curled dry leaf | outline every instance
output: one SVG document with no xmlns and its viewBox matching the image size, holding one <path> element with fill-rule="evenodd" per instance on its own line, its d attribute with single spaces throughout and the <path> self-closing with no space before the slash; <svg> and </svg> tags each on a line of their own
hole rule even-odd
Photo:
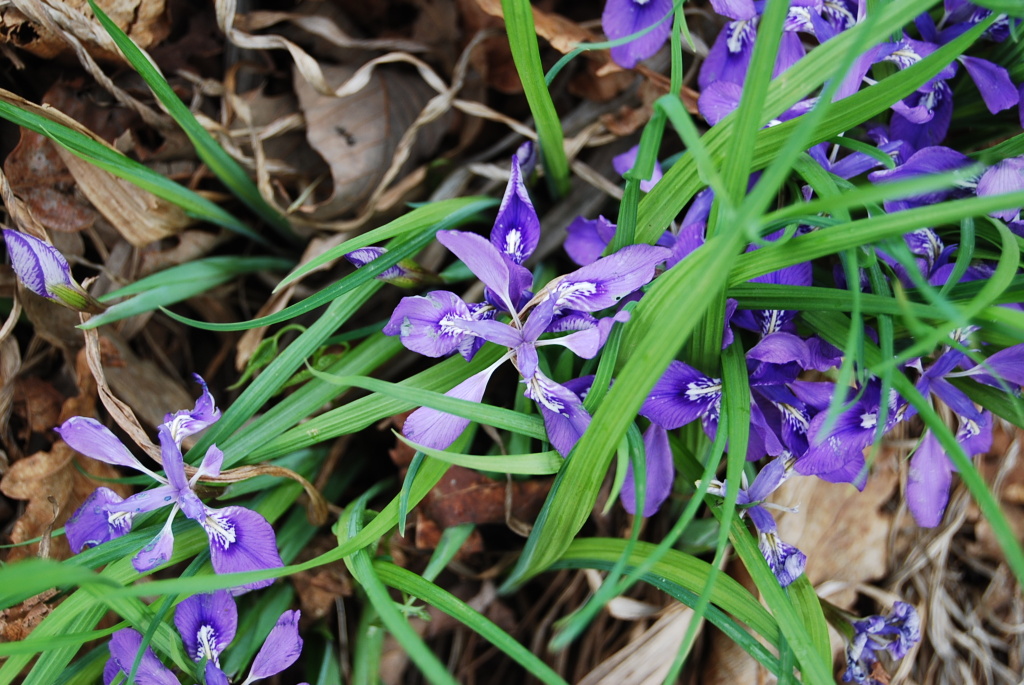
<svg viewBox="0 0 1024 685">
<path fill-rule="evenodd" d="M 109 60 L 121 59 L 109 37 L 93 19 L 87 0 L 14 0 L 0 10 L 0 42 L 15 46 L 45 59 L 71 55 L 72 49 L 64 35 L 72 35 L 85 44 L 87 50 L 98 58 Z M 159 42 L 169 34 L 170 26 L 165 0 L 96 0 L 97 5 L 143 49 Z"/>
<path fill-rule="evenodd" d="M 303 207 L 301 211 L 316 220 L 332 219 L 352 210 L 369 198 L 388 170 L 403 134 L 410 126 L 433 94 L 433 90 L 420 79 L 402 70 L 385 67 L 373 69 L 369 84 L 354 94 L 339 98 L 322 94 L 296 73 L 294 81 L 300 107 L 306 119 L 306 136 L 310 145 L 327 163 L 331 171 L 332 183 L 329 196 L 313 207 Z M 423 159 L 435 150 L 440 137 L 440 132 L 434 124 L 434 129 L 422 131 L 411 158 L 413 162 Z M 325 66 L 322 71 L 329 84 L 335 89 L 357 72 L 351 67 Z"/>
</svg>

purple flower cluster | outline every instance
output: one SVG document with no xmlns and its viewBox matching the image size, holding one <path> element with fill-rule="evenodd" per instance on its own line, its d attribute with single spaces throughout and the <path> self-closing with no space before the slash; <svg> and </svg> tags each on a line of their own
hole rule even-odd
<svg viewBox="0 0 1024 685">
<path fill-rule="evenodd" d="M 203 390 L 193 409 L 168 414 L 158 428 L 158 434 L 165 477 L 144 466 L 110 430 L 94 419 L 80 416 L 70 418 L 56 430 L 68 445 L 86 456 L 111 464 L 133 468 L 151 477 L 159 486 L 123 499 L 110 488 L 98 488 L 66 523 L 66 533 L 72 550 L 77 553 L 86 547 L 98 545 L 129 533 L 135 516 L 166 507 L 172 508 L 159 534 L 136 554 L 132 561 L 137 572 L 146 573 L 169 561 L 173 552 L 172 520 L 179 510 L 202 526 L 208 537 L 213 568 L 218 573 L 229 573 L 282 567 L 273 527 L 258 513 L 240 506 L 231 506 L 220 509 L 208 508 L 193 490 L 202 477 L 219 475 L 224 454 L 215 446 L 210 447 L 192 478 L 186 478 L 181 447 L 184 439 L 210 426 L 220 418 L 220 412 L 204 381 L 196 376 Z M 235 590 L 240 592 L 268 586 L 272 580 L 249 583 Z"/>
<path fill-rule="evenodd" d="M 869 685 L 882 685 L 882 681 L 872 677 L 878 659 L 876 653 L 887 651 L 893 660 L 903 659 L 920 639 L 920 619 L 914 607 L 908 603 L 896 601 L 889 616 L 876 615 L 852 622 L 853 633 L 846 650 L 847 667 L 843 675 L 843 681 Z"/>
<path fill-rule="evenodd" d="M 220 668 L 220 656 L 235 638 L 238 622 L 237 609 L 231 594 L 224 590 L 209 594 L 194 595 L 182 601 L 175 611 L 174 620 L 188 656 L 202 667 L 205 685 L 229 685 L 230 681 L 227 674 Z M 279 618 L 255 657 L 248 675 L 239 685 L 246 685 L 269 678 L 285 670 L 297 660 L 301 652 L 303 643 L 298 631 L 299 611 L 286 611 Z M 113 634 L 109 645 L 110 657 L 104 669 L 104 685 L 115 683 L 120 674 L 129 675 L 141 649 L 143 636 L 134 629 L 122 629 Z M 178 677 L 160 661 L 151 648 L 146 646 L 134 678 L 137 685 L 179 685 Z"/>
<path fill-rule="evenodd" d="M 489 240 L 470 232 L 440 231 L 437 240 L 458 257 L 486 285 L 485 302 L 467 303 L 450 291 L 438 291 L 402 299 L 384 329 L 385 334 L 398 335 L 406 348 L 433 358 L 458 352 L 469 361 L 486 341 L 507 349 L 499 360 L 446 393 L 450 397 L 479 402 L 493 373 L 506 361 L 511 361 L 523 379 L 526 396 L 538 404 L 550 442 L 560 454 L 567 456 L 591 420 L 580 399 L 571 389 L 553 380 L 542 370 L 540 348 L 552 345 L 564 347 L 582 359 L 592 359 L 600 350 L 615 323 L 629 320 L 628 312 L 620 311 L 600 319 L 594 315 L 609 309 L 653 279 L 656 266 L 670 257 L 670 250 L 658 246 L 632 245 L 570 273 L 555 278 L 533 293 L 533 275 L 523 265 L 539 244 L 540 223 L 524 182 L 518 155 L 512 159 L 511 176 Z M 471 420 L 424 407 L 408 416 L 403 433 L 413 442 L 436 449 L 446 449 L 468 425 Z"/>
</svg>

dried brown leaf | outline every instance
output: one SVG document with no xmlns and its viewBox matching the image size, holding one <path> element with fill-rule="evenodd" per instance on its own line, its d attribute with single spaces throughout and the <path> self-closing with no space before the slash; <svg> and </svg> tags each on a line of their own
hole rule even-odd
<svg viewBox="0 0 1024 685">
<path fill-rule="evenodd" d="M 619 685 L 623 683 L 634 685 L 660 685 L 669 671 L 693 617 L 693 610 L 681 604 L 672 604 L 657 621 L 626 646 L 608 657 L 582 679 L 578 685 Z"/>
<path fill-rule="evenodd" d="M 32 434 L 51 434 L 53 427 L 57 425 L 65 397 L 49 382 L 33 376 L 18 378 L 14 385 L 14 412 L 21 420 L 24 432 L 17 437 L 26 443 Z"/>
<path fill-rule="evenodd" d="M 11 5 L 0 10 L 0 43 L 7 43 L 47 59 L 70 54 L 73 50 L 62 34 L 69 33 L 81 39 L 96 56 L 105 59 L 119 59 L 119 55 L 107 35 L 98 24 L 93 24 L 91 11 L 86 0 L 52 0 L 42 1 L 12 0 Z M 167 36 L 170 29 L 165 0 L 97 0 L 97 5 L 141 47 L 145 48 L 155 44 Z M 40 12 L 45 12 L 48 21 L 39 21 Z"/>
<path fill-rule="evenodd" d="M 308 142 L 330 167 L 332 182 L 330 196 L 308 211 L 313 219 L 331 219 L 354 209 L 369 198 L 387 172 L 403 134 L 415 120 L 420 111 L 430 98 L 432 91 L 422 80 L 401 71 L 378 68 L 370 74 L 371 83 L 354 94 L 339 98 L 322 94 L 296 74 L 295 89 L 306 121 Z M 357 72 L 349 67 L 322 67 L 329 84 L 339 87 Z M 421 136 L 422 140 L 431 138 L 415 156 L 420 158 L 437 143 L 437 136 Z"/>
<path fill-rule="evenodd" d="M 7 643 L 24 640 L 31 634 L 32 630 L 48 616 L 52 607 L 46 602 L 58 594 L 56 590 L 52 589 L 30 598 L 18 605 L 0 612 L 0 643 Z"/>
</svg>

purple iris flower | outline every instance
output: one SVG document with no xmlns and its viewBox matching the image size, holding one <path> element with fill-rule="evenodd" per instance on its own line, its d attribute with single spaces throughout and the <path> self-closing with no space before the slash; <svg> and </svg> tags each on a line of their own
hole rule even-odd
<svg viewBox="0 0 1024 685">
<path fill-rule="evenodd" d="M 878 660 L 876 653 L 887 650 L 893 659 L 902 659 L 921 638 L 920 627 L 920 619 L 914 607 L 907 603 L 898 601 L 894 603 L 892 612 L 886 616 L 876 615 L 852 622 L 853 635 L 846 649 L 847 668 L 843 676 L 843 681 L 871 685 L 882 685 L 871 675 Z"/>
<path fill-rule="evenodd" d="M 758 530 L 760 551 L 782 587 L 788 586 L 803 574 L 806 564 L 806 555 L 797 548 L 784 542 L 778 536 L 777 527 L 769 507 L 789 511 L 795 510 L 764 503 L 767 497 L 782 485 L 792 472 L 794 461 L 791 455 L 784 453 L 768 463 L 748 487 L 745 476 L 737 496 L 737 504 L 741 507 L 741 516 L 748 516 Z M 726 497 L 726 485 L 724 481 L 712 480 L 707 493 L 721 497 Z"/>
<path fill-rule="evenodd" d="M 72 278 L 69 264 L 57 249 L 43 241 L 30 235 L 10 229 L 1 229 L 10 256 L 12 268 L 21 283 L 31 292 L 75 310 L 94 313 L 102 312 L 106 308 L 94 299 Z"/>
<path fill-rule="evenodd" d="M 214 445 L 209 448 L 200 466 L 190 481 L 186 479 L 181 448 L 183 439 L 211 425 L 221 417 L 205 382 L 197 374 L 196 379 L 202 386 L 202 394 L 191 411 L 185 410 L 167 416 L 157 430 L 166 478 L 145 467 L 110 430 L 92 418 L 72 417 L 56 430 L 68 445 L 86 456 L 111 464 L 132 468 L 148 475 L 158 482 L 160 486 L 123 499 L 108 488 L 99 488 L 72 516 L 66 524 L 66 533 L 72 550 L 77 553 L 87 546 L 94 546 L 126 534 L 138 514 L 170 506 L 171 512 L 160 533 L 133 558 L 132 563 L 138 572 L 145 573 L 167 562 L 173 553 L 172 521 L 179 509 L 202 526 L 209 537 L 212 566 L 218 574 L 282 567 L 273 529 L 261 515 L 244 507 L 234 506 L 216 509 L 205 506 L 193 490 L 197 482 L 205 475 L 217 476 L 220 472 L 224 453 Z M 236 593 L 268 586 L 272 579 L 248 584 L 236 589 Z"/>
<path fill-rule="evenodd" d="M 607 0 L 602 15 L 602 28 L 610 40 L 618 40 L 653 26 L 647 33 L 625 44 L 611 48 L 611 57 L 614 62 L 627 69 L 632 69 L 641 61 L 653 56 L 667 40 L 671 32 L 672 18 L 667 16 L 673 9 L 673 0 Z"/>
<path fill-rule="evenodd" d="M 874 442 L 882 407 L 881 382 L 873 378 L 863 389 L 860 399 L 838 416 L 830 432 L 824 433 L 822 429 L 828 419 L 828 400 L 819 395 L 801 395 L 802 386 L 792 385 L 798 397 L 817 411 L 808 428 L 810 444 L 806 453 L 796 461 L 795 468 L 798 473 L 805 475 L 815 475 L 829 482 L 849 482 L 862 490 L 866 482 L 866 464 L 863 451 Z M 891 391 L 886 403 L 887 408 L 882 435 L 913 414 L 913 409 L 895 391 Z"/>
<path fill-rule="evenodd" d="M 508 352 L 493 365 L 453 388 L 447 395 L 479 402 L 494 371 L 510 358 L 526 382 L 526 396 L 538 402 L 553 447 L 566 456 L 591 419 L 574 393 L 545 376 L 538 367 L 538 346 L 563 345 L 582 358 L 593 358 L 603 345 L 615 322 L 629 319 L 625 311 L 599 321 L 589 314 L 609 308 L 653 279 L 656 265 L 670 256 L 666 248 L 635 244 L 550 282 L 520 310 L 512 304 L 517 298 L 512 294 L 516 288 L 511 267 L 519 267 L 490 242 L 475 234 L 453 231 L 438 232 L 438 240 L 467 264 L 492 292 L 512 319 L 509 324 L 494 320 L 475 320 L 463 313 L 458 297 L 451 295 L 443 314 L 434 318 L 422 317 L 413 325 L 410 315 L 427 307 L 419 301 L 439 294 L 432 293 L 425 298 L 403 298 L 383 332 L 400 335 L 404 346 L 415 351 L 435 349 L 440 340 L 444 349 L 453 348 L 474 336 L 508 348 Z M 415 442 L 442 450 L 458 437 L 470 420 L 423 407 L 412 414 L 405 423 L 404 434 Z M 561 338 L 539 340 L 542 334 L 574 331 Z"/>
<path fill-rule="evenodd" d="M 702 91 L 718 81 L 725 81 L 740 85 L 745 82 L 752 54 L 757 29 L 764 3 L 751 0 L 712 0 L 712 5 L 717 13 L 732 19 L 720 32 L 701 67 L 698 82 Z M 810 15 L 820 13 L 823 0 L 792 0 L 782 35 L 772 76 L 777 77 L 805 55 L 805 50 L 797 32 L 813 32 Z"/>
<path fill-rule="evenodd" d="M 710 377 L 680 361 L 674 360 L 655 384 L 640 410 L 641 415 L 666 429 L 671 430 L 700 419 L 706 434 L 713 440 L 717 434 L 722 396 L 722 380 Z M 751 402 L 751 429 L 746 458 L 750 460 L 761 459 L 765 454 L 776 455 L 783 453 L 783 446 L 766 420 L 758 404 Z"/>
<path fill-rule="evenodd" d="M 219 657 L 233 640 L 237 630 L 237 609 L 229 591 L 220 590 L 213 593 L 192 596 L 182 601 L 175 610 L 174 623 L 182 637 L 186 652 L 196 663 L 204 663 L 204 677 L 206 685 L 229 685 L 229 679 L 220 667 Z M 286 611 L 281 615 L 254 659 L 249 675 L 240 685 L 247 685 L 268 678 L 285 670 L 299 658 L 303 643 L 298 631 L 299 611 Z M 128 675 L 141 645 L 142 635 L 132 629 L 125 629 L 114 633 L 110 643 L 111 657 L 104 670 L 104 684 L 110 685 L 120 672 Z M 178 685 L 178 680 L 171 671 L 162 664 L 148 646 L 135 676 L 136 685 Z"/>
</svg>

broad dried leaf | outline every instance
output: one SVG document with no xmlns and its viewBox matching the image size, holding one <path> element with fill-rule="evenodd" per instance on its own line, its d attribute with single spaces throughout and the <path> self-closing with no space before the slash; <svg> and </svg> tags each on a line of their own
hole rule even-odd
<svg viewBox="0 0 1024 685">
<path fill-rule="evenodd" d="M 799 512 L 777 515 L 780 538 L 801 549 L 808 557 L 806 573 L 813 586 L 828 581 L 841 581 L 852 584 L 865 583 L 884 577 L 889 567 L 888 541 L 893 521 L 893 515 L 884 509 L 898 486 L 897 456 L 890 451 L 876 460 L 864 491 L 860 492 L 848 484 L 833 484 L 814 477 L 792 477 L 771 498 L 774 502 L 787 506 L 799 506 Z M 854 600 L 853 589 L 829 598 L 835 604 L 846 607 Z"/>
<path fill-rule="evenodd" d="M 51 383 L 36 377 L 29 376 L 18 379 L 13 385 L 14 395 L 14 413 L 21 421 L 22 430 L 17 439 L 27 442 L 33 433 L 42 435 L 47 434 L 52 435 L 51 431 L 58 424 L 64 397 Z"/>
<path fill-rule="evenodd" d="M 578 685 L 619 685 L 625 683 L 633 685 L 660 685 L 669 671 L 693 617 L 693 611 L 684 605 L 676 603 L 671 605 L 655 623 L 623 648 L 608 657 L 581 680 Z"/>
<path fill-rule="evenodd" d="M 368 85 L 354 94 L 339 98 L 322 94 L 296 73 L 294 81 L 300 107 L 306 120 L 308 142 L 330 167 L 332 182 L 330 196 L 315 206 L 302 208 L 314 219 L 323 220 L 334 218 L 356 208 L 368 198 L 383 178 L 393 158 L 401 137 L 414 121 L 434 92 L 422 80 L 402 71 L 382 67 L 374 70 Z M 322 71 L 330 86 L 336 89 L 357 72 L 354 68 L 341 66 L 324 66 Z M 414 151 L 413 160 L 421 159 L 436 146 L 440 136 L 425 130 L 419 138 L 421 149 Z"/>
<path fill-rule="evenodd" d="M 52 607 L 46 602 L 58 594 L 56 590 L 52 589 L 28 599 L 16 606 L 11 607 L 0 612 L 0 643 L 7 643 L 24 640 L 29 637 L 33 629 L 49 615 Z"/>
<path fill-rule="evenodd" d="M 68 36 L 81 41 L 93 56 L 108 60 L 121 60 L 109 37 L 95 21 L 87 0 L 12 0 L 9 6 L 0 9 L 0 42 L 9 44 L 46 59 L 69 55 L 73 52 Z M 153 45 L 164 39 L 171 29 L 165 0 L 96 0 L 98 6 L 143 49 Z"/>
</svg>

